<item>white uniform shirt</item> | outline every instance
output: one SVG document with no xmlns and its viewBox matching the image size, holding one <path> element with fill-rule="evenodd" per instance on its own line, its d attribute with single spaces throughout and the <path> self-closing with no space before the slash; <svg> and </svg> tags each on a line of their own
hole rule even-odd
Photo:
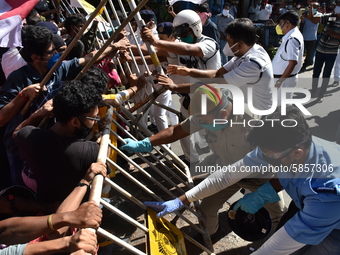
<svg viewBox="0 0 340 255">
<path fill-rule="evenodd" d="M 272 105 L 272 88 L 271 84 L 273 77 L 273 72 L 270 58 L 266 51 L 260 45 L 256 44 L 241 57 L 234 57 L 227 63 L 223 66 L 228 73 L 224 74 L 224 77 L 228 84 L 235 85 L 241 89 L 245 97 L 245 102 L 247 102 L 247 88 L 252 86 L 253 90 L 253 103 L 254 107 L 260 110 L 265 110 L 269 109 Z"/>
<path fill-rule="evenodd" d="M 301 68 L 303 63 L 304 41 L 303 36 L 297 26 L 296 28 L 290 30 L 287 34 L 283 36 L 281 44 L 272 62 L 274 75 L 282 75 L 287 67 L 289 62 L 289 60 L 293 60 L 297 61 L 297 64 L 292 71 L 291 75 L 295 75 L 299 72 Z"/>
<path fill-rule="evenodd" d="M 221 66 L 221 60 L 217 42 L 211 38 L 203 35 L 202 36 L 198 41 L 197 44 L 198 44 L 202 51 L 204 56 L 200 58 L 199 67 L 201 69 L 212 69 L 216 70 L 220 68 Z M 205 64 L 203 63 L 206 62 Z"/>
<path fill-rule="evenodd" d="M 266 4 L 265 8 L 261 10 L 259 10 L 258 15 L 258 20 L 269 20 L 270 16 L 272 12 L 272 5 L 268 4 Z"/>
</svg>

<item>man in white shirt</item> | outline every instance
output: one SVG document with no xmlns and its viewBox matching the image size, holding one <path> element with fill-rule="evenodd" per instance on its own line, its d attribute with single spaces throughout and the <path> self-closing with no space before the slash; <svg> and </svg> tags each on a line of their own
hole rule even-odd
<svg viewBox="0 0 340 255">
<path fill-rule="evenodd" d="M 298 74 L 302 66 L 303 60 L 304 44 L 304 40 L 302 35 L 297 26 L 299 22 L 299 17 L 296 12 L 292 11 L 288 11 L 280 16 L 278 25 L 281 29 L 283 34 L 282 42 L 272 62 L 275 81 L 275 88 L 278 88 L 278 105 L 282 104 L 281 103 L 281 87 L 295 87 L 297 83 Z M 286 98 L 292 98 L 293 93 L 287 93 Z"/>
<path fill-rule="evenodd" d="M 259 110 L 266 110 L 272 107 L 272 87 L 271 83 L 273 78 L 273 71 L 270 59 L 267 53 L 260 45 L 256 44 L 256 29 L 253 24 L 252 21 L 247 18 L 239 18 L 230 22 L 226 29 L 227 37 L 227 43 L 223 51 L 224 54 L 228 56 L 234 56 L 229 62 L 219 69 L 209 70 L 201 70 L 192 68 L 188 68 L 180 66 L 169 65 L 168 69 L 168 73 L 194 77 L 195 78 L 216 78 L 223 77 L 224 81 L 215 80 L 219 83 L 226 83 L 234 85 L 238 87 L 242 90 L 244 96 L 245 102 L 248 102 L 248 88 L 251 88 L 252 92 L 252 103 L 255 108 Z M 177 91 L 191 84 L 178 84 L 175 88 L 169 88 Z"/>
<path fill-rule="evenodd" d="M 260 9 L 258 13 L 258 22 L 262 23 L 266 23 L 270 18 L 270 16 L 272 12 L 272 6 L 270 3 L 269 5 L 267 0 L 264 0 L 261 5 Z"/>
</svg>

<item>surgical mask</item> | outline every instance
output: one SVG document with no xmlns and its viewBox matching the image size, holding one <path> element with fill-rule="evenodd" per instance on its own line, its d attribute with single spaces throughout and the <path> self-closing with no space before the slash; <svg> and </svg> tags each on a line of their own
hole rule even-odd
<svg viewBox="0 0 340 255">
<path fill-rule="evenodd" d="M 286 23 L 286 21 L 281 27 L 278 23 L 275 28 L 277 34 L 279 35 L 283 35 L 282 27 L 284 27 Z"/>
<path fill-rule="evenodd" d="M 288 5 L 286 6 L 288 10 L 292 9 L 292 5 Z"/>
<path fill-rule="evenodd" d="M 180 41 L 191 44 L 195 43 L 195 41 L 194 37 L 190 34 L 187 36 L 179 39 L 182 40 Z"/>
<path fill-rule="evenodd" d="M 223 9 L 222 11 L 222 15 L 225 16 L 227 16 L 229 14 L 229 10 Z"/>
<path fill-rule="evenodd" d="M 300 5 L 296 5 L 296 8 L 300 8 L 302 6 Z"/>
<path fill-rule="evenodd" d="M 283 35 L 282 29 L 280 25 L 278 23 L 275 28 L 277 34 L 279 35 Z"/>
<path fill-rule="evenodd" d="M 82 121 L 80 121 L 81 123 L 81 128 L 76 128 L 76 132 L 75 134 L 76 138 L 80 139 L 84 139 L 92 132 L 93 128 L 93 126 L 90 128 L 85 125 Z"/>
<path fill-rule="evenodd" d="M 47 68 L 50 69 L 54 66 L 55 63 L 59 60 L 60 56 L 60 55 L 59 53 L 55 53 L 48 61 L 47 64 Z"/>
<path fill-rule="evenodd" d="M 230 47 L 229 44 L 230 43 L 226 43 L 225 47 L 223 48 L 223 52 L 225 56 L 235 56 L 235 54 L 236 54 L 240 51 L 238 50 L 234 52 L 233 53 L 232 48 L 234 48 L 238 42 L 235 43 L 235 44 Z"/>
<path fill-rule="evenodd" d="M 317 10 L 313 8 L 312 11 L 314 14 L 318 11 Z"/>
<path fill-rule="evenodd" d="M 219 124 L 215 123 L 215 127 L 213 123 L 209 124 L 200 124 L 202 123 L 198 124 L 205 129 L 212 131 L 215 131 L 220 130 L 228 126 L 229 124 L 229 120 L 227 123 L 223 124 Z"/>
</svg>

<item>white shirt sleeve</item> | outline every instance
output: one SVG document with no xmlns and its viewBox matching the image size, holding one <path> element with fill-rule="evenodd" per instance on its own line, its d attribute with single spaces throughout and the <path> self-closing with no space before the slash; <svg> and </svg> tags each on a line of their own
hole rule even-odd
<svg viewBox="0 0 340 255">
<path fill-rule="evenodd" d="M 292 38 L 290 39 L 289 40 L 287 46 L 287 60 L 293 60 L 298 61 L 299 59 L 299 53 L 301 49 L 301 42 L 299 43 L 300 42 L 296 39 Z"/>
<path fill-rule="evenodd" d="M 249 61 L 245 60 L 238 66 L 224 75 L 224 78 L 227 82 L 229 84 L 235 85 L 239 87 L 249 83 L 254 83 L 258 81 L 260 77 L 262 71 L 257 64 L 251 61 Z M 224 66 L 225 69 L 229 68 L 228 66 Z"/>
<path fill-rule="evenodd" d="M 266 13 L 267 12 L 269 14 L 273 13 L 272 12 L 272 5 L 268 4 L 265 6 Z"/>
<path fill-rule="evenodd" d="M 216 43 L 212 40 L 206 39 L 208 40 L 201 41 L 203 42 L 199 42 L 196 44 L 200 47 L 203 54 L 203 58 L 204 60 L 208 59 L 214 55 L 216 50 Z"/>
<path fill-rule="evenodd" d="M 286 231 L 284 227 L 281 227 L 278 231 L 273 234 L 258 250 L 251 254 L 254 255 L 285 255 L 290 254 L 298 250 L 304 246 L 306 245 L 304 244 L 296 241 L 292 238 L 289 235 Z"/>
<path fill-rule="evenodd" d="M 252 174 L 249 172 L 242 171 L 242 167 L 244 168 L 245 165 L 242 159 L 230 165 L 225 167 L 220 171 L 216 171 L 204 180 L 199 184 L 185 193 L 186 196 L 189 202 L 192 202 L 212 195 L 236 183 L 242 179 L 248 177 Z"/>
</svg>

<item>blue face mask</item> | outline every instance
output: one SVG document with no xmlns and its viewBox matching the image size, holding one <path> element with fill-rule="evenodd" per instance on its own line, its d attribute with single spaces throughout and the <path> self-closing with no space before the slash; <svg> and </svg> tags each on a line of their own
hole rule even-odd
<svg viewBox="0 0 340 255">
<path fill-rule="evenodd" d="M 47 64 L 47 68 L 50 69 L 51 69 L 58 60 L 60 57 L 60 55 L 61 54 L 57 53 L 55 54 L 48 60 Z"/>
<path fill-rule="evenodd" d="M 213 123 L 209 124 L 200 124 L 202 123 L 198 124 L 205 129 L 212 131 L 215 131 L 220 130 L 228 126 L 229 124 L 229 120 L 227 123 L 223 124 L 216 124 L 215 122 L 215 127 Z"/>
<path fill-rule="evenodd" d="M 191 44 L 195 43 L 195 41 L 194 37 L 190 34 L 187 36 L 179 39 L 182 40 L 180 41 Z"/>
</svg>

